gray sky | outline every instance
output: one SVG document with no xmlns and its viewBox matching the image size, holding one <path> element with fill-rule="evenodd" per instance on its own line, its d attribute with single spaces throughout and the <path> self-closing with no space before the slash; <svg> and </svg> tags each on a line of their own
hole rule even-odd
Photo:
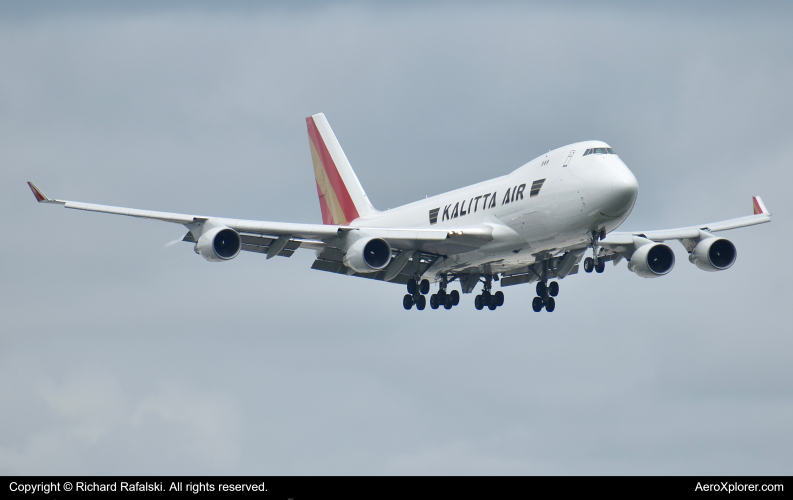
<svg viewBox="0 0 793 500">
<path fill-rule="evenodd" d="M 57 8 L 46 2 L 0 3 L 0 209 L 5 228 L 0 249 L 0 474 L 790 474 L 793 470 L 793 388 L 790 271 L 783 252 L 791 246 L 791 156 L 793 152 L 793 16 L 788 6 L 678 3 L 639 9 L 628 4 L 417 4 L 404 7 L 359 3 L 258 7 L 247 1 L 228 7 L 106 3 L 101 9 L 88 2 Z M 374 205 L 381 210 L 509 172 L 551 148 L 595 138 L 612 145 L 640 180 L 640 199 L 624 230 L 661 229 L 751 214 L 751 195 L 761 195 L 775 218 L 771 224 L 726 233 L 740 251 L 736 265 L 725 273 L 705 273 L 692 266 L 676 241 L 677 268 L 666 278 L 645 281 L 620 266 L 565 279 L 554 314 L 531 312 L 532 286 L 505 288 L 506 304 L 496 312 L 476 311 L 469 295 L 452 311 L 403 311 L 401 286 L 311 271 L 312 251 L 270 261 L 247 253 L 224 264 L 207 263 L 185 243 L 166 246 L 186 232 L 179 226 L 37 205 L 24 182 L 32 179 L 51 197 L 148 209 L 267 220 L 321 222 L 304 118 L 324 111 Z"/>
</svg>

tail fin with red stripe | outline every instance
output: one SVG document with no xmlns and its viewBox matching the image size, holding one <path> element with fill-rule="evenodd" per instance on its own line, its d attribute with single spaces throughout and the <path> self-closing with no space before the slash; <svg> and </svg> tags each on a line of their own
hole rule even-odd
<svg viewBox="0 0 793 500">
<path fill-rule="evenodd" d="M 372 206 L 339 143 L 323 113 L 306 118 L 313 164 L 322 215 L 323 223 L 331 225 L 346 225 L 354 220 L 377 212 Z"/>
</svg>

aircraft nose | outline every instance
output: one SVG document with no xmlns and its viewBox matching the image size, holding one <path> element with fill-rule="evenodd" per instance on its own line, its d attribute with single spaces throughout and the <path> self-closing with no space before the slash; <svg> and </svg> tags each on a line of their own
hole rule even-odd
<svg viewBox="0 0 793 500">
<path fill-rule="evenodd" d="M 634 175 L 626 167 L 613 178 L 611 186 L 612 198 L 611 207 L 613 211 L 621 214 L 630 210 L 633 206 L 638 195 L 638 183 Z"/>
</svg>

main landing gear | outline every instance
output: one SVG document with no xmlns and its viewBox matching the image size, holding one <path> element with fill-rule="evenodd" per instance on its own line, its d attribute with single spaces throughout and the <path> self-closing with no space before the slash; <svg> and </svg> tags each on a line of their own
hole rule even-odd
<svg viewBox="0 0 793 500">
<path fill-rule="evenodd" d="M 504 295 L 502 291 L 499 291 L 493 294 L 491 293 L 492 281 L 492 276 L 486 274 L 482 293 L 475 297 L 475 308 L 480 311 L 486 307 L 492 311 L 504 304 Z"/>
<path fill-rule="evenodd" d="M 436 294 L 431 295 L 430 300 L 430 305 L 432 309 L 437 309 L 442 306 L 445 309 L 450 310 L 454 306 L 458 305 L 460 299 L 459 293 L 456 289 L 448 293 L 445 288 L 441 288 Z"/>
<path fill-rule="evenodd" d="M 426 306 L 427 300 L 425 294 L 429 292 L 430 285 L 428 280 L 424 279 L 419 282 L 415 279 L 411 278 L 407 284 L 407 289 L 408 293 L 403 298 L 403 306 L 406 310 L 410 310 L 415 305 L 418 310 L 424 310 Z"/>
<path fill-rule="evenodd" d="M 541 281 L 537 283 L 536 290 L 538 296 L 533 299 L 532 303 L 532 307 L 535 312 L 539 312 L 544 308 L 549 312 L 553 312 L 555 309 L 555 298 L 559 292 L 559 282 L 553 281 L 546 285 L 546 281 Z"/>
<path fill-rule="evenodd" d="M 414 304 L 418 310 L 424 310 L 428 301 L 425 295 L 429 293 L 430 285 L 429 281 L 425 279 L 420 281 L 412 278 L 408 281 L 407 287 L 408 293 L 403 298 L 403 306 L 406 310 L 410 310 Z M 432 309 L 437 309 L 441 306 L 448 310 L 459 304 L 460 297 L 458 290 L 446 291 L 446 280 L 440 282 L 440 288 L 438 292 L 430 296 L 429 302 Z"/>
</svg>

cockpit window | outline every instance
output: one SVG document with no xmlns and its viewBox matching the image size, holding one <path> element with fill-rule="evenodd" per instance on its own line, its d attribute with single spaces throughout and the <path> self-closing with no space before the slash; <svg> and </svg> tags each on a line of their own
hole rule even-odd
<svg viewBox="0 0 793 500">
<path fill-rule="evenodd" d="M 591 148 L 586 150 L 583 156 L 584 156 L 591 154 L 614 154 L 616 155 L 615 151 L 611 148 Z"/>
</svg>

